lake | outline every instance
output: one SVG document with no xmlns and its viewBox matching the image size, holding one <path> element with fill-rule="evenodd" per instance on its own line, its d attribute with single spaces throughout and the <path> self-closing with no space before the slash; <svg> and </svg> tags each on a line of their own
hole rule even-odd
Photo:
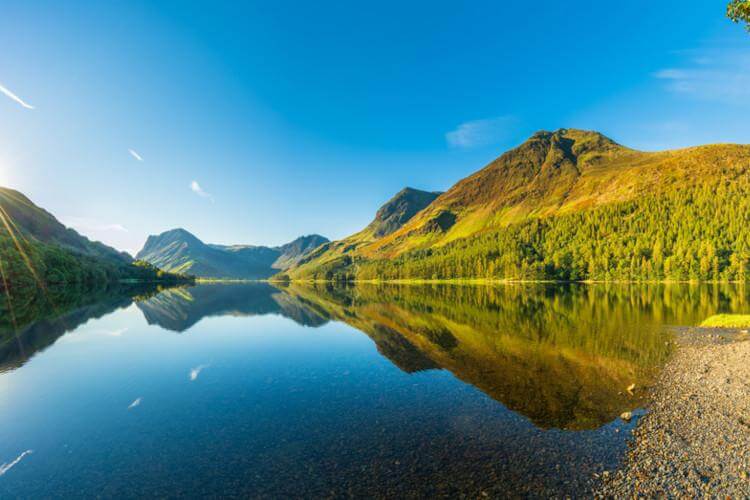
<svg viewBox="0 0 750 500">
<path fill-rule="evenodd" d="M 124 286 L 100 290 L 56 289 L 0 302 L 0 495 L 4 498 L 73 497 L 370 497 L 541 496 L 585 493 L 594 474 L 615 468 L 623 457 L 631 431 L 645 408 L 645 392 L 670 354 L 675 327 L 695 325 L 716 312 L 748 313 L 750 301 L 746 289 L 727 285 L 403 285 L 314 286 L 253 284 L 209 284 L 163 290 Z M 618 416 L 630 410 L 637 416 L 627 423 Z"/>
</svg>

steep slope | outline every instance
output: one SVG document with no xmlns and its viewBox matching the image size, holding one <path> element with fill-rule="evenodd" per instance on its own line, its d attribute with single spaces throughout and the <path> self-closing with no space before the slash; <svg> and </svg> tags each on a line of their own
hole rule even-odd
<svg viewBox="0 0 750 500">
<path fill-rule="evenodd" d="M 400 191 L 379 208 L 374 218 L 367 227 L 361 231 L 342 240 L 328 243 L 311 252 L 303 258 L 297 259 L 294 266 L 289 266 L 291 276 L 295 278 L 305 275 L 309 272 L 317 272 L 322 269 L 337 268 L 350 264 L 350 255 L 354 255 L 358 249 L 366 246 L 397 231 L 442 194 L 438 192 L 429 192 L 407 187 Z"/>
<path fill-rule="evenodd" d="M 149 236 L 142 250 L 138 253 L 137 258 L 169 271 L 185 273 L 204 278 L 225 279 L 264 279 L 291 265 L 317 246 L 328 241 L 324 237 L 317 235 L 304 236 L 288 244 L 278 247 L 239 245 L 227 246 L 206 244 L 184 229 L 176 229 L 154 236 Z"/>
<path fill-rule="evenodd" d="M 122 280 L 157 281 L 178 281 L 185 278 L 161 272 L 148 265 L 134 262 L 130 256 L 98 242 L 93 242 L 61 224 L 53 215 L 37 206 L 20 192 L 0 187 L 0 279 L 0 288 L 14 289 L 43 287 L 48 284 L 65 283 L 98 283 Z"/>
<path fill-rule="evenodd" d="M 99 242 L 93 242 L 61 224 L 55 217 L 43 209 L 37 206 L 22 193 L 8 188 L 0 188 L 0 207 L 3 211 L 0 215 L 0 229 L 4 234 L 8 234 L 8 228 L 12 231 L 18 231 L 25 236 L 33 238 L 39 242 L 58 246 L 83 255 L 102 258 L 117 263 L 129 263 L 133 259 L 126 253 L 120 252 Z"/>
<path fill-rule="evenodd" d="M 749 220 L 746 212 L 750 163 L 750 146 L 715 145 L 660 152 L 640 152 L 620 145 L 596 132 L 562 129 L 555 132 L 538 132 L 520 146 L 507 152 L 476 173 L 458 182 L 395 232 L 354 247 L 344 258 L 331 252 L 317 256 L 317 261 L 288 271 L 292 278 L 350 279 L 491 277 L 496 278 L 610 279 L 659 278 L 659 272 L 643 273 L 639 268 L 642 260 L 655 253 L 652 240 L 647 249 L 638 238 L 646 231 L 661 242 L 657 252 L 661 261 L 672 255 L 678 265 L 695 254 L 695 259 L 721 257 L 715 279 L 725 279 L 730 266 L 741 267 L 745 264 L 729 262 L 732 255 L 745 260 L 745 240 L 750 239 L 736 223 Z M 701 208 L 705 212 L 727 210 L 721 203 L 727 204 L 735 210 L 724 219 L 698 221 L 695 200 L 709 203 Z M 666 273 L 663 262 L 651 266 L 661 265 L 663 277 L 704 279 L 706 273 L 691 270 L 688 262 L 678 273 Z M 585 254 L 584 247 L 593 247 L 613 234 L 621 238 L 620 248 L 601 248 L 598 255 Z M 670 213 L 684 213 L 694 227 L 691 234 L 678 235 L 682 226 Z M 561 262 L 577 258 L 598 272 L 580 271 L 581 263 Z M 726 188 L 721 202 L 704 192 Z M 658 204 L 665 219 L 656 222 L 651 212 Z M 561 227 L 579 238 L 574 244 L 562 234 Z M 601 235 L 592 234 L 606 223 L 612 232 Z M 711 241 L 701 248 L 701 232 Z M 469 254 L 473 255 L 459 266 L 454 263 Z M 583 213 L 592 220 L 571 220 Z M 527 226 L 534 220 L 542 226 Z M 522 272 L 522 264 L 532 268 Z M 546 236 L 557 233 L 551 241 Z"/>
<path fill-rule="evenodd" d="M 314 234 L 312 235 L 302 236 L 291 242 L 276 248 L 281 253 L 271 266 L 278 270 L 285 270 L 295 265 L 308 254 L 322 245 L 329 242 L 328 238 Z"/>
<path fill-rule="evenodd" d="M 374 220 L 365 228 L 364 233 L 372 236 L 372 239 L 378 239 L 391 234 L 399 229 L 420 211 L 426 207 L 436 199 L 442 193 L 436 192 L 427 192 L 407 187 L 398 193 L 378 210 Z"/>
</svg>

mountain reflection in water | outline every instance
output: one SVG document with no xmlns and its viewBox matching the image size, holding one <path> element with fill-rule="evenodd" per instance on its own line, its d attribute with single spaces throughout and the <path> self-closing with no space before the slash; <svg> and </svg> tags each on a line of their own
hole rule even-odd
<svg viewBox="0 0 750 500">
<path fill-rule="evenodd" d="M 54 292 L 48 302 L 36 296 L 14 301 L 15 327 L 5 313 L 0 328 L 0 369 L 5 371 L 19 367 L 35 353 L 54 343 L 60 336 L 92 318 L 99 317 L 135 302 L 148 323 L 171 331 L 186 332 L 204 317 L 281 315 L 305 326 L 318 327 L 330 321 L 344 322 L 371 337 L 381 354 L 406 373 L 443 369 L 479 389 L 504 406 L 529 418 L 537 427 L 573 430 L 595 429 L 640 406 L 644 388 L 651 383 L 670 351 L 668 324 L 694 324 L 716 312 L 743 308 L 746 296 L 731 286 L 535 285 L 477 286 L 437 285 L 275 286 L 265 283 L 213 284 L 163 290 L 129 287 L 83 292 L 67 289 Z M 633 383 L 639 389 L 633 395 L 625 389 Z M 7 300 L 0 307 L 7 309 Z"/>
</svg>

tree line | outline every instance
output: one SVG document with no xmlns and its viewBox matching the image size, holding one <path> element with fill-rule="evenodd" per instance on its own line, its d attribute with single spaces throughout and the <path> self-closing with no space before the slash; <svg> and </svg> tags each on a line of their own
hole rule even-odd
<svg viewBox="0 0 750 500">
<path fill-rule="evenodd" d="M 680 190 L 667 194 L 646 196 L 626 202 L 560 216 L 534 219 L 449 243 L 445 246 L 411 251 L 392 259 L 360 260 L 347 267 L 327 270 L 327 279 L 391 280 L 404 279 L 475 279 L 479 278 L 517 280 L 604 281 L 653 281 L 668 280 L 747 281 L 750 276 L 750 200 L 747 182 L 720 181 L 697 188 Z"/>
</svg>

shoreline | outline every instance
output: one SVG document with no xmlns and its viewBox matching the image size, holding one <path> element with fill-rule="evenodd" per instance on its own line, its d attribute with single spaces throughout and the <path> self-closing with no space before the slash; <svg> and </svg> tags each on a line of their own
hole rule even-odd
<svg viewBox="0 0 750 500">
<path fill-rule="evenodd" d="M 603 474 L 595 492 L 598 498 L 673 497 L 711 496 L 716 497 L 750 497 L 750 334 L 747 329 L 725 329 L 694 327 L 676 327 L 676 351 L 663 370 L 651 393 L 649 413 L 640 419 L 622 466 L 616 471 Z"/>
</svg>

